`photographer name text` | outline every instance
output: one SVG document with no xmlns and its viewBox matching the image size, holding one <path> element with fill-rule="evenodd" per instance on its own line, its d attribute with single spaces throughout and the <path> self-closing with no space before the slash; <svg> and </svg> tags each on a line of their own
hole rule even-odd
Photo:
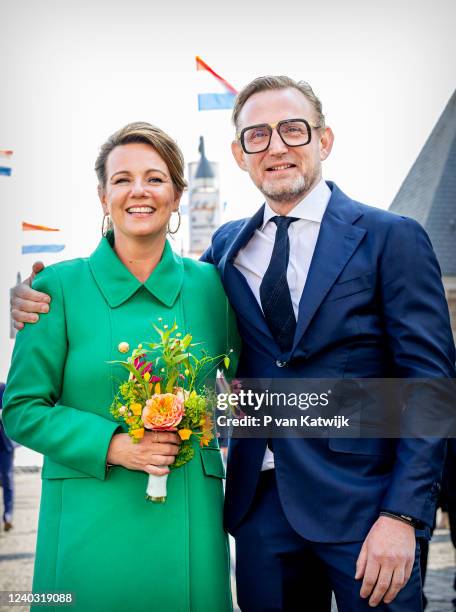
<svg viewBox="0 0 456 612">
<path fill-rule="evenodd" d="M 331 417 L 317 417 L 313 418 L 308 415 L 302 415 L 298 418 L 284 418 L 272 417 L 268 415 L 258 416 L 260 417 L 253 416 L 231 417 L 224 415 L 218 415 L 216 419 L 217 426 L 222 428 L 229 427 L 264 427 L 268 426 L 283 427 L 316 427 L 340 429 L 344 427 L 349 427 L 349 418 L 339 415 Z"/>
</svg>

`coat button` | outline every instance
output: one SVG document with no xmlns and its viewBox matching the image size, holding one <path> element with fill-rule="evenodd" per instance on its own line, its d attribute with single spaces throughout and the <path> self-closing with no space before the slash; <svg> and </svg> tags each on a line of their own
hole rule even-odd
<svg viewBox="0 0 456 612">
<path fill-rule="evenodd" d="M 280 360 L 276 360 L 276 366 L 280 368 L 286 367 L 288 364 L 288 362 Z"/>
<path fill-rule="evenodd" d="M 129 344 L 126 342 L 120 342 L 118 345 L 118 351 L 122 353 L 127 353 L 130 349 Z"/>
</svg>

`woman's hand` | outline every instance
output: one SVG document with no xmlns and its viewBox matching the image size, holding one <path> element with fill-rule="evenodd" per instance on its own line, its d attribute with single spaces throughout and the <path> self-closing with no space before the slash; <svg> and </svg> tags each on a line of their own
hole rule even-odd
<svg viewBox="0 0 456 612">
<path fill-rule="evenodd" d="M 116 434 L 112 437 L 107 456 L 107 463 L 113 465 L 120 465 L 128 469 L 146 472 L 147 474 L 162 475 L 169 473 L 168 465 L 173 463 L 178 452 L 181 439 L 176 433 L 170 432 L 150 432 L 146 431 L 142 440 L 135 444 L 127 433 Z"/>
</svg>

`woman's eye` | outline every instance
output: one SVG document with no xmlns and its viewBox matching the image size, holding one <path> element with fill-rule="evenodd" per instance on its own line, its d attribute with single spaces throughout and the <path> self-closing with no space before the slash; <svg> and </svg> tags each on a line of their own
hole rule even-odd
<svg viewBox="0 0 456 612">
<path fill-rule="evenodd" d="M 148 180 L 149 182 L 154 183 L 161 183 L 164 181 L 161 178 L 157 177 L 150 177 Z"/>
<path fill-rule="evenodd" d="M 123 182 L 127 182 L 128 179 L 124 178 L 119 178 L 115 180 L 114 184 L 118 184 Z"/>
</svg>

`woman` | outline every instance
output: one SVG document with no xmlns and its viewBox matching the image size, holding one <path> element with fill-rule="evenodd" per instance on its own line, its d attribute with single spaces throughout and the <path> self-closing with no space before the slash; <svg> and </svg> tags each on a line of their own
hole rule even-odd
<svg viewBox="0 0 456 612">
<path fill-rule="evenodd" d="M 96 163 L 101 204 L 112 229 L 89 258 L 72 260 L 49 267 L 37 277 L 33 286 L 53 297 L 50 312 L 18 334 L 5 395 L 4 423 L 11 438 L 45 455 L 33 592 L 74 592 L 76 611 L 118 610 L 223 611 L 231 609 L 227 545 L 222 526 L 222 461 L 217 446 L 197 450 L 194 459 L 169 475 L 167 504 L 161 505 L 144 501 L 148 473 L 166 473 L 177 451 L 175 434 L 148 432 L 136 446 L 109 413 L 109 407 L 125 370 L 109 363 L 126 357 L 119 351 L 154 337 L 153 323 L 161 316 L 163 325 L 176 321 L 182 332 L 190 332 L 209 354 L 223 354 L 237 342 L 233 317 L 214 267 L 175 255 L 166 239 L 172 212 L 177 212 L 184 185 L 182 154 L 173 139 L 157 128 L 145 123 L 133 123 L 115 133 L 102 147 Z M 161 435 L 161 452 L 155 442 Z"/>
</svg>

